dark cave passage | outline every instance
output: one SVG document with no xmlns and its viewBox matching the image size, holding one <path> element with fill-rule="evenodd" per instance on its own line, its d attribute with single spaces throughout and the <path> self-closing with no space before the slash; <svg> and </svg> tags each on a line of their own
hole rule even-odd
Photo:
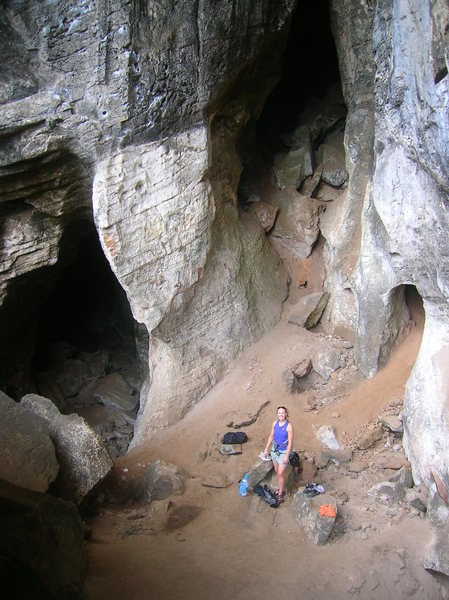
<svg viewBox="0 0 449 600">
<path fill-rule="evenodd" d="M 56 264 L 24 274 L 11 288 L 2 321 L 5 339 L 1 374 L 1 388 L 17 402 L 27 393 L 37 393 L 50 399 L 63 414 L 77 413 L 84 417 L 102 436 L 112 457 L 125 453 L 133 436 L 146 357 L 139 359 L 137 344 L 146 334 L 134 319 L 125 293 L 114 276 L 102 250 L 95 227 L 90 220 L 78 220 L 67 225 L 59 244 L 59 256 Z"/>
<path fill-rule="evenodd" d="M 287 266 L 292 282 L 289 301 L 295 303 L 300 296 L 308 292 L 321 290 L 324 279 L 323 246 L 320 217 L 342 189 L 346 187 L 348 179 L 344 143 L 347 109 L 342 95 L 340 71 L 335 43 L 331 29 L 330 16 L 327 2 L 299 3 L 292 17 L 288 39 L 283 56 L 282 73 L 277 84 L 268 96 L 257 121 L 250 121 L 238 140 L 238 151 L 243 168 L 238 187 L 238 203 L 242 210 L 253 214 L 265 230 L 267 237 Z"/>
<path fill-rule="evenodd" d="M 417 289 L 414 285 L 404 285 L 404 299 L 407 306 L 409 310 L 411 319 L 421 328 L 425 327 L 424 326 L 425 318 L 425 313 L 424 309 L 423 300 L 419 293 Z"/>
<path fill-rule="evenodd" d="M 310 192 L 302 186 L 316 171 L 317 166 L 326 162 L 326 155 L 330 150 L 321 144 L 338 146 L 338 152 L 343 155 L 341 171 L 344 170 L 343 136 L 347 111 L 342 94 L 338 58 L 330 24 L 330 19 L 327 2 L 313 3 L 300 3 L 293 15 L 283 60 L 282 73 L 278 83 L 267 98 L 262 111 L 256 122 L 250 121 L 239 140 L 238 148 L 243 167 L 238 193 L 240 203 L 242 207 L 259 199 L 267 172 L 274 172 L 274 179 L 279 189 L 290 186 L 311 196 L 316 196 L 319 184 Z M 347 179 L 328 176 L 327 182 L 339 188 Z M 278 175 L 276 171 L 290 169 L 290 175 Z M 326 168 L 320 178 L 326 183 Z M 277 168 L 276 162 L 289 165 Z M 296 181 L 292 173 L 296 169 Z"/>
<path fill-rule="evenodd" d="M 290 131 L 300 124 L 301 113 L 311 101 L 325 97 L 331 87 L 337 86 L 337 93 L 340 87 L 340 74 L 334 39 L 331 31 L 329 11 L 327 2 L 320 1 L 313 3 L 299 3 L 293 15 L 286 49 L 284 55 L 282 75 L 277 85 L 268 97 L 257 125 L 260 135 L 269 135 L 276 138 L 281 134 Z"/>
<path fill-rule="evenodd" d="M 425 312 L 422 298 L 414 285 L 408 284 L 402 284 L 397 286 L 390 291 L 389 296 L 387 320 L 383 343 L 379 356 L 379 365 L 381 368 L 386 365 L 395 347 L 403 341 L 411 332 L 414 327 L 420 334 L 422 338 L 425 322 Z"/>
<path fill-rule="evenodd" d="M 95 352 L 103 348 L 112 353 L 121 347 L 126 347 L 129 352 L 134 344 L 133 319 L 126 296 L 113 274 L 101 248 L 95 228 L 88 222 L 81 222 L 77 228 L 83 227 L 83 234 L 80 240 L 75 260 L 65 268 L 55 285 L 50 296 L 40 309 L 38 315 L 36 337 L 36 354 L 35 367 L 44 368 L 47 360 L 46 347 L 57 341 L 64 340 L 76 347 L 78 351 Z"/>
<path fill-rule="evenodd" d="M 72 259 L 61 273 L 50 294 L 38 311 L 34 362 L 32 368 L 33 380 L 39 393 L 49 398 L 65 413 L 76 412 L 85 418 L 102 436 L 112 457 L 123 454 L 127 449 L 133 435 L 135 421 L 139 403 L 139 394 L 142 379 L 136 347 L 136 340 L 139 330 L 133 318 L 126 295 L 114 276 L 100 246 L 97 233 L 92 223 L 85 221 L 71 224 L 61 242 L 61 255 L 72 253 Z M 74 249 L 74 240 L 79 240 L 76 251 Z"/>
</svg>

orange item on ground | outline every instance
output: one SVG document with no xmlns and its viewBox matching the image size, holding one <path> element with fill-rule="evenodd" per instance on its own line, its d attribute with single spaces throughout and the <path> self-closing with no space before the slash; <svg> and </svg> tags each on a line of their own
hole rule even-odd
<svg viewBox="0 0 449 600">
<path fill-rule="evenodd" d="M 319 512 L 320 516 L 332 517 L 336 517 L 336 513 L 334 508 L 332 504 L 324 504 L 326 505 L 321 505 L 320 508 Z"/>
</svg>

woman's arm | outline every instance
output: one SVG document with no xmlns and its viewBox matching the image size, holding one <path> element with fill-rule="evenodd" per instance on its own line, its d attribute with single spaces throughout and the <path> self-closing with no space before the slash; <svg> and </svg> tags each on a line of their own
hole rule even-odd
<svg viewBox="0 0 449 600">
<path fill-rule="evenodd" d="M 288 443 L 286 453 L 284 459 L 284 464 L 288 464 L 289 460 L 289 456 L 293 446 L 293 438 L 294 432 L 293 427 L 290 422 L 287 427 L 288 439 Z"/>
<path fill-rule="evenodd" d="M 274 434 L 274 426 L 276 422 L 277 421 L 275 421 L 272 426 L 270 434 L 267 441 L 266 447 L 264 451 L 265 458 L 266 457 L 268 456 L 269 449 L 271 444 L 273 440 Z"/>
</svg>

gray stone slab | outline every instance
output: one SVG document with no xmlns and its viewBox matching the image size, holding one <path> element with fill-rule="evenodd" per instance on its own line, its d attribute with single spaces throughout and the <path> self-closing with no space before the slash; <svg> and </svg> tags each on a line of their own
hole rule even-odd
<svg viewBox="0 0 449 600">
<path fill-rule="evenodd" d="M 58 475 L 59 467 L 54 445 L 50 437 L 48 426 L 5 394 L 0 391 L 0 478 L 15 485 L 35 491 L 45 492 Z"/>
<path fill-rule="evenodd" d="M 54 487 L 55 493 L 63 498 L 79 504 L 86 496 L 112 469 L 113 463 L 100 436 L 89 427 L 84 419 L 74 414 L 68 415 L 61 415 L 55 405 L 48 399 L 35 394 L 27 394 L 21 401 L 20 406 L 37 420 L 41 421 L 42 425 L 47 428 L 52 441 L 55 447 L 60 468 Z"/>
<path fill-rule="evenodd" d="M 318 323 L 330 297 L 330 294 L 326 292 L 315 292 L 303 297 L 299 302 L 288 318 L 288 322 L 295 325 L 309 329 Z"/>
<path fill-rule="evenodd" d="M 320 516 L 320 506 L 330 504 L 334 507 L 335 514 L 337 514 L 337 504 L 336 499 L 328 494 L 320 494 L 312 498 L 307 497 L 302 490 L 298 490 L 293 499 L 291 507 L 291 511 L 294 517 L 301 525 L 308 536 L 315 544 L 320 545 L 324 544 L 328 538 L 335 522 L 335 517 Z"/>
</svg>

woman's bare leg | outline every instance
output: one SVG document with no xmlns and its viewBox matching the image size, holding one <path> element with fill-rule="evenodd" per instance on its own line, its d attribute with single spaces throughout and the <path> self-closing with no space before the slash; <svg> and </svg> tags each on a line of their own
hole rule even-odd
<svg viewBox="0 0 449 600">
<path fill-rule="evenodd" d="M 284 475 L 286 466 L 280 465 L 278 463 L 276 471 L 278 482 L 279 495 L 282 495 L 284 492 L 285 480 Z"/>
</svg>

